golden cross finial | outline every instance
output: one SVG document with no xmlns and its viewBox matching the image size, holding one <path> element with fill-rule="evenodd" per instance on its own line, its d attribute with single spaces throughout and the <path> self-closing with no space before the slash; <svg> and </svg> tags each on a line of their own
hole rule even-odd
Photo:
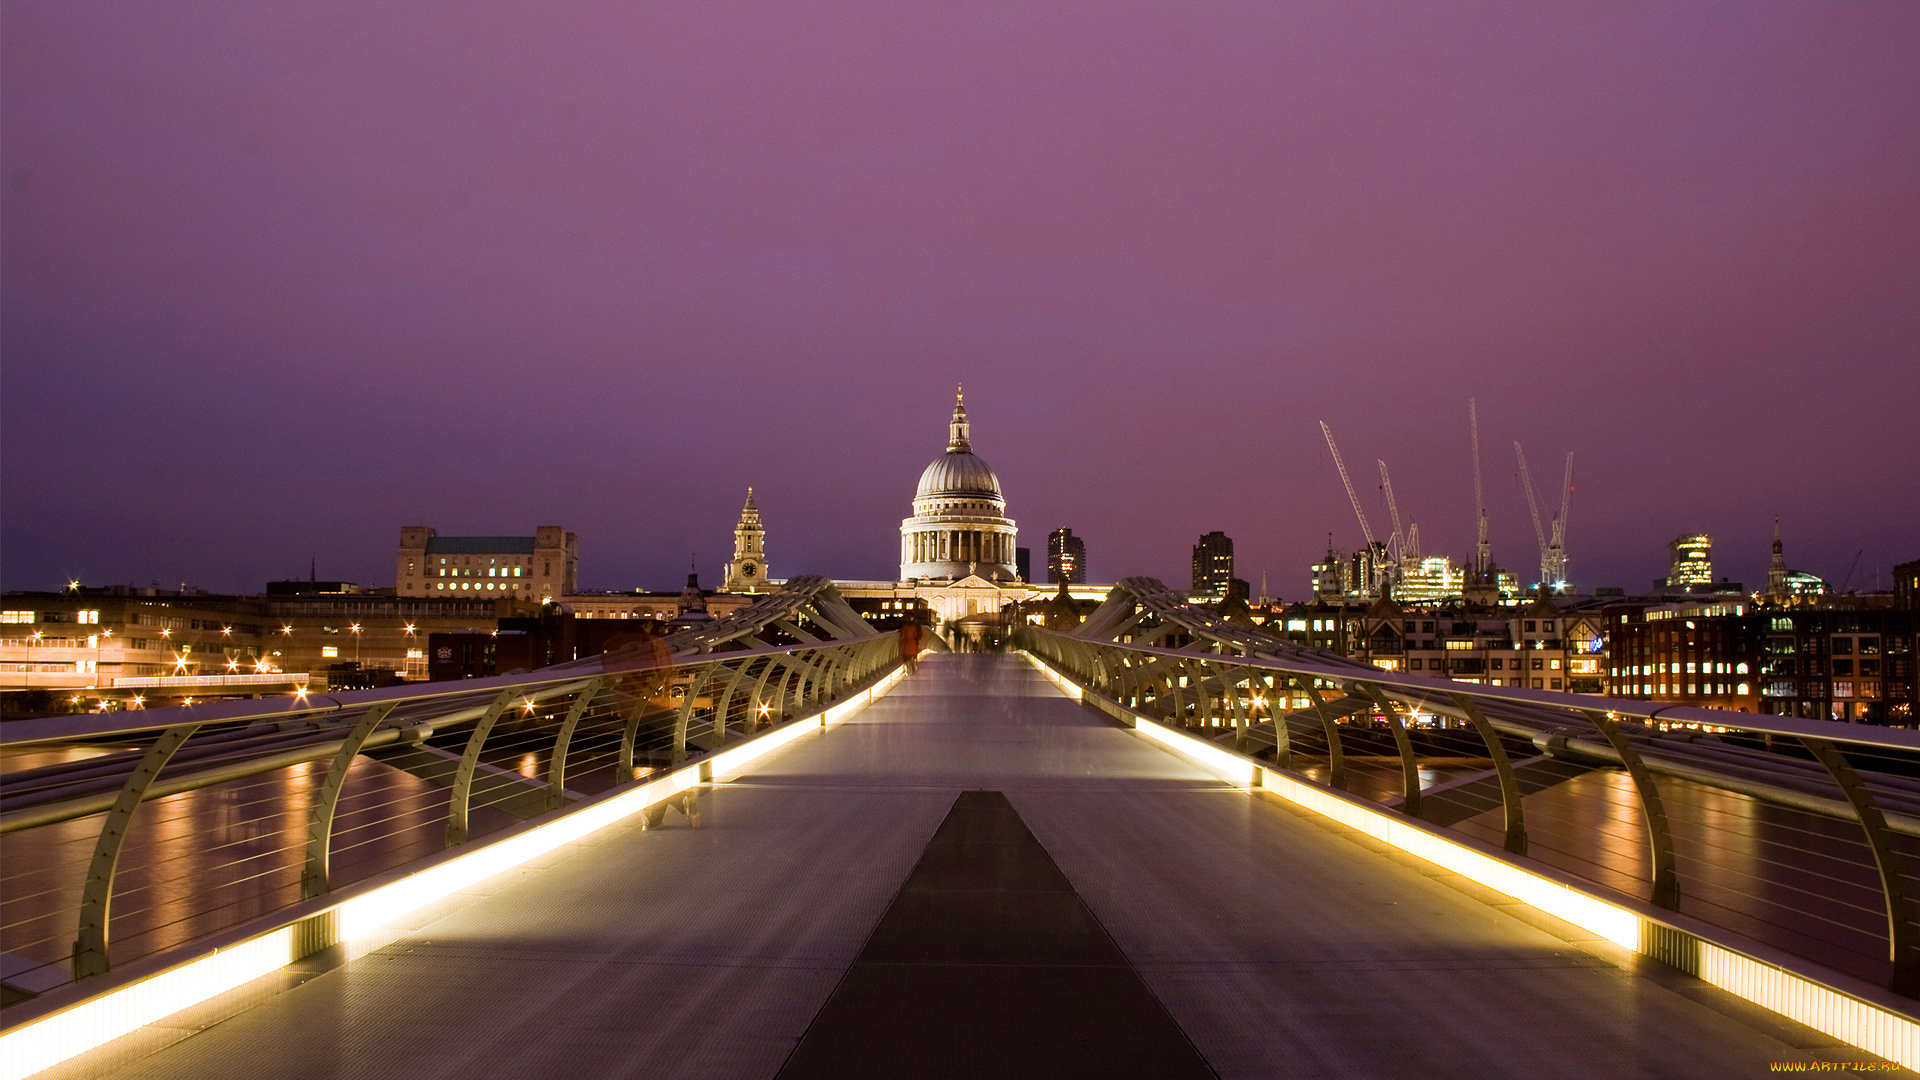
<svg viewBox="0 0 1920 1080">
<path fill-rule="evenodd" d="M 956 384 L 956 404 L 960 405 L 964 405 L 964 390 L 962 384 Z"/>
</svg>

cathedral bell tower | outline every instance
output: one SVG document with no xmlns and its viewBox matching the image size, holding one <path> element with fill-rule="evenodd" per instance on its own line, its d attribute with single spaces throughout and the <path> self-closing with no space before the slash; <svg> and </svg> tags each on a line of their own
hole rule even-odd
<svg viewBox="0 0 1920 1080">
<path fill-rule="evenodd" d="M 749 487 L 745 504 L 735 530 L 735 547 L 733 556 L 727 567 L 721 591 L 737 593 L 755 593 L 769 590 L 764 554 L 764 531 L 751 487 Z"/>
</svg>

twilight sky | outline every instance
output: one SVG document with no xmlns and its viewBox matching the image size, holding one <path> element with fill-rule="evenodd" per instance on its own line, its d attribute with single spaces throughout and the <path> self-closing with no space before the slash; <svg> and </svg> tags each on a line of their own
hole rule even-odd
<svg viewBox="0 0 1920 1080">
<path fill-rule="evenodd" d="M 890 577 L 917 474 L 942 449 L 953 384 L 965 380 L 977 451 L 998 470 L 1027 547 L 1063 523 L 1085 537 L 1096 581 L 1139 572 L 1183 583 L 1193 537 L 1219 527 L 1237 540 L 1240 575 L 1297 599 L 1330 530 L 1343 548 L 1360 536 L 1314 421 L 1331 423 L 1377 532 L 1387 528 L 1374 459 L 1384 457 L 1430 552 L 1471 553 L 1472 505 L 1465 402 L 1477 396 L 1496 557 L 1527 575 L 1539 561 L 1511 450 L 1519 439 L 1551 504 L 1565 453 L 1576 453 L 1569 547 L 1575 584 L 1642 587 L 1664 572 L 1666 540 L 1708 530 L 1720 572 L 1759 584 L 1776 512 L 1795 568 L 1855 581 L 1920 554 L 1920 13 L 1914 2 L 1604 4 L 842 0 L 836 4 L 307 0 L 298 4 L 3 0 L 0 41 L 0 584 L 9 590 L 134 581 L 245 591 L 305 571 L 388 586 L 401 525 L 493 535 L 561 523 L 579 534 L 583 586 L 676 588 L 690 552 L 715 585 L 745 486 L 758 488 L 773 573 Z"/>
</svg>

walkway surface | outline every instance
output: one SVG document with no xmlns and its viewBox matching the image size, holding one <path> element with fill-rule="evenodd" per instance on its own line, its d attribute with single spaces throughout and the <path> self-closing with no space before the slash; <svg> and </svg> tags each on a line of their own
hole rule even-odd
<svg viewBox="0 0 1920 1080">
<path fill-rule="evenodd" d="M 677 814 L 653 832 L 623 826 L 500 880 L 369 954 L 199 1008 L 44 1075 L 181 1078 L 304 1077 L 689 1077 L 769 1080 L 777 1076 L 1170 1076 L 1208 1067 L 1222 1077 L 1755 1077 L 1775 1061 L 1863 1060 L 1865 1055 L 1660 968 L 1630 973 L 1569 940 L 1577 932 L 1264 796 L 1250 797 L 1064 697 L 1015 656 L 936 656 L 886 698 L 844 725 L 798 741 L 702 798 L 699 829 Z M 1034 953 L 994 948 L 999 934 L 1028 935 Z M 925 1024 L 925 1058 L 902 1067 L 916 1040 L 913 1016 Z M 1089 991 L 1075 968 L 1113 971 Z M 1059 1025 L 1042 1069 L 1032 1046 Z M 993 992 L 953 993 L 942 986 L 994 986 Z M 1134 1047 L 1116 1065 L 1115 1039 Z"/>
</svg>

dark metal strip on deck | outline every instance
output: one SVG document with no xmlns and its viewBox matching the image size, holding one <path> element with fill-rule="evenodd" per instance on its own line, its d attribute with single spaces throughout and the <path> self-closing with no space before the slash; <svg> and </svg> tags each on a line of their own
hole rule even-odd
<svg viewBox="0 0 1920 1080">
<path fill-rule="evenodd" d="M 1021 1077 L 1179 1080 L 1215 1076 L 1000 791 L 968 791 L 961 794 L 856 959 L 778 1074 L 779 1080 L 880 1078 Z"/>
</svg>

